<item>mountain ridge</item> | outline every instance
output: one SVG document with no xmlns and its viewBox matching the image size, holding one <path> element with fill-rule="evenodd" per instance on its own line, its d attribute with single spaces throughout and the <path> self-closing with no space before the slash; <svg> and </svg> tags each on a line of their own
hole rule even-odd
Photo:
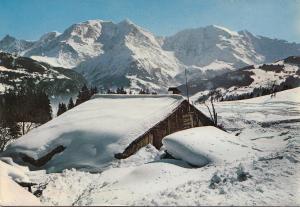
<svg viewBox="0 0 300 207">
<path fill-rule="evenodd" d="M 134 89 L 147 88 L 157 91 L 165 90 L 169 85 L 180 85 L 183 81 L 184 69 L 189 70 L 193 77 L 207 79 L 244 66 L 269 62 L 300 54 L 300 44 L 255 35 L 245 30 L 235 32 L 221 26 L 213 25 L 183 30 L 171 36 L 159 37 L 127 19 L 118 23 L 100 20 L 90 20 L 71 25 L 61 34 L 53 32 L 44 34 L 39 40 L 31 42 L 16 39 L 10 36 L 0 40 L 0 50 L 10 52 L 17 51 L 20 55 L 57 66 L 61 66 L 74 69 L 82 74 L 90 84 L 105 88 L 122 86 Z"/>
</svg>

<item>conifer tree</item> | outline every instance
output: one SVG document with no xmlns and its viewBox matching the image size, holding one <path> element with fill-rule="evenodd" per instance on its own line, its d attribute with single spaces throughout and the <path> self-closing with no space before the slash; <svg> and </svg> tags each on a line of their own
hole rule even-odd
<svg viewBox="0 0 300 207">
<path fill-rule="evenodd" d="M 75 105 L 74 104 L 72 97 L 69 99 L 68 108 L 69 111 L 71 109 L 74 108 Z"/>
<path fill-rule="evenodd" d="M 97 94 L 98 93 L 98 89 L 95 85 L 95 87 L 91 87 L 90 90 L 91 95 Z"/>
<path fill-rule="evenodd" d="M 121 88 L 117 88 L 117 94 L 127 94 L 127 93 L 122 86 Z"/>
<path fill-rule="evenodd" d="M 146 88 L 144 91 L 144 89 L 140 89 L 139 94 L 150 94 L 149 89 Z"/>
<path fill-rule="evenodd" d="M 61 103 L 59 103 L 57 113 L 56 115 L 58 116 L 62 114 L 61 105 Z"/>
<path fill-rule="evenodd" d="M 46 93 L 42 91 L 37 89 L 35 85 L 31 84 L 28 80 L 29 87 L 23 86 L 14 91 L 5 91 L 5 93 L 0 95 L 0 112 L 1 132 L 9 134 L 6 136 L 10 139 L 14 139 L 17 138 L 21 135 L 26 134 L 30 130 L 32 126 L 36 126 L 36 124 L 42 124 L 52 119 L 52 111 L 49 98 Z"/>
<path fill-rule="evenodd" d="M 62 103 L 59 103 L 58 111 L 57 112 L 57 116 L 61 115 L 62 114 L 67 111 L 67 109 L 66 104 Z"/>
<path fill-rule="evenodd" d="M 76 106 L 90 99 L 92 94 L 91 93 L 87 86 L 86 85 L 85 83 L 84 85 L 79 93 L 77 97 L 76 104 L 75 104 Z"/>
<path fill-rule="evenodd" d="M 61 108 L 62 106 L 62 113 L 66 112 L 67 111 L 67 107 L 65 103 L 62 103 Z"/>
<path fill-rule="evenodd" d="M 107 89 L 106 93 L 109 94 L 114 94 L 116 93 L 112 90 L 111 89 Z"/>
</svg>

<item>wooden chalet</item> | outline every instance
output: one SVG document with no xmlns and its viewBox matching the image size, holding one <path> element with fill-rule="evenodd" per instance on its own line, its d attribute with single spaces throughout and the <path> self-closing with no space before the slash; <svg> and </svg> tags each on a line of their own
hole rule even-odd
<svg viewBox="0 0 300 207">
<path fill-rule="evenodd" d="M 210 126 L 215 125 L 212 121 L 200 111 L 186 100 L 184 100 L 178 106 L 170 115 L 165 118 L 148 130 L 143 134 L 135 139 L 122 153 L 115 154 L 115 158 L 122 159 L 127 158 L 135 153 L 141 148 L 149 144 L 151 144 L 158 149 L 160 149 L 162 145 L 162 139 L 166 136 L 172 133 L 183 130 L 195 127 Z"/>
<path fill-rule="evenodd" d="M 63 169 L 67 166 L 74 167 L 81 167 L 87 163 L 96 162 L 99 167 L 104 166 L 108 166 L 114 158 L 123 159 L 135 154 L 138 150 L 147 145 L 151 144 L 159 150 L 162 145 L 162 139 L 169 134 L 182 130 L 195 127 L 214 125 L 212 121 L 200 111 L 191 104 L 181 95 L 146 95 L 104 94 L 95 94 L 91 100 L 77 106 L 43 125 L 27 134 L 15 142 L 16 147 L 12 146 L 6 152 L 6 156 L 12 157 L 20 162 L 30 163 L 33 169 L 50 168 L 51 164 L 50 160 L 61 160 L 59 161 L 53 161 L 61 164 L 54 166 Z M 31 155 L 36 153 L 37 149 L 41 149 L 40 156 L 32 157 Z M 76 158 L 79 153 L 85 160 L 78 161 Z M 74 150 L 79 140 L 81 148 Z M 31 146 L 30 143 L 34 143 L 37 139 L 39 141 Z M 93 153 L 89 152 L 93 149 Z"/>
<path fill-rule="evenodd" d="M 171 87 L 169 88 L 168 89 L 168 93 L 171 94 L 181 94 L 181 91 L 176 87 Z"/>
</svg>

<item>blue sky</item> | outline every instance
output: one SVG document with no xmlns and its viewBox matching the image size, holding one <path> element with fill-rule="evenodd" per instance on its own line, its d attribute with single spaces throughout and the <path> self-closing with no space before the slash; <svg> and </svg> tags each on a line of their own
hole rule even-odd
<svg viewBox="0 0 300 207">
<path fill-rule="evenodd" d="M 57 31 L 61 32 L 72 24 L 90 19 L 97 19 L 110 20 L 117 22 L 127 18 L 157 35 L 171 35 L 183 29 L 199 27 L 213 24 L 223 26 L 236 31 L 246 29 L 255 34 L 293 41 L 300 43 L 300 0 L 0 0 L 0 38 L 7 34 L 24 39 L 33 40 L 38 38 L 43 34 L 49 31 Z"/>
</svg>

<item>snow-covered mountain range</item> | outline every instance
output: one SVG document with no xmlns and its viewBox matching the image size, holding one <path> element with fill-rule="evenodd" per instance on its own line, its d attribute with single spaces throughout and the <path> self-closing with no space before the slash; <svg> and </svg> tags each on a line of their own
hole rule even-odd
<svg viewBox="0 0 300 207">
<path fill-rule="evenodd" d="M 166 89 L 169 85 L 176 85 L 182 82 L 184 69 L 188 69 L 195 78 L 210 78 L 230 70 L 248 65 L 270 62 L 290 56 L 300 54 L 300 44 L 254 35 L 247 31 L 234 32 L 222 27 L 214 25 L 195 29 L 187 29 L 169 37 L 159 37 L 127 20 L 117 23 L 99 20 L 91 20 L 75 24 L 66 29 L 63 33 L 51 32 L 44 35 L 37 41 L 18 40 L 9 36 L 4 37 L 0 42 L 0 51 L 15 52 L 23 56 L 30 57 L 36 60 L 46 62 L 52 65 L 75 69 L 83 75 L 90 84 L 104 87 L 125 86 L 133 89 L 146 88 L 158 91 Z"/>
<path fill-rule="evenodd" d="M 210 26 L 194 29 L 190 29 L 184 30 L 170 37 L 165 38 L 163 48 L 175 52 L 175 56 L 184 64 L 190 66 L 194 65 L 194 66 L 207 69 L 223 69 L 227 67 L 229 69 L 243 67 L 243 66 L 261 63 L 272 62 L 279 59 L 282 59 L 288 56 L 300 54 L 300 44 L 292 43 L 283 40 L 271 39 L 266 37 L 258 36 L 252 34 L 246 30 L 235 32 L 223 27 L 212 25 Z"/>
</svg>

